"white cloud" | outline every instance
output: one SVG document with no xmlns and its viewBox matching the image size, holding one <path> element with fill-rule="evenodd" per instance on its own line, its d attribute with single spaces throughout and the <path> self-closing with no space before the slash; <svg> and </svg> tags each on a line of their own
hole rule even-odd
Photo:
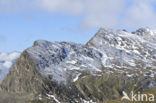
<svg viewBox="0 0 156 103">
<path fill-rule="evenodd" d="M 107 27 L 115 27 L 118 21 L 118 18 L 121 13 L 122 12 L 125 5 L 125 0 L 40 0 L 36 2 L 37 6 L 42 8 L 51 12 L 61 12 L 63 13 L 82 17 L 82 21 L 80 24 L 80 28 L 86 29 L 90 29 L 92 28 L 104 26 Z"/>
<path fill-rule="evenodd" d="M 13 61 L 17 58 L 19 57 L 20 53 L 18 52 L 7 53 L 3 52 L 4 53 L 0 53 L 0 61 Z"/>
<path fill-rule="evenodd" d="M 85 0 L 35 0 L 37 1 L 33 2 L 38 8 L 41 8 L 50 12 L 60 12 L 73 15 L 78 15 L 82 13 L 84 9 L 84 4 Z"/>
<path fill-rule="evenodd" d="M 5 61 L 3 65 L 5 69 L 6 68 L 10 68 L 12 66 L 12 62 L 8 61 Z"/>
<path fill-rule="evenodd" d="M 78 16 L 82 18 L 82 20 L 80 23 L 79 27 L 83 29 L 90 29 L 103 26 L 104 27 L 115 28 L 119 28 L 123 27 L 128 28 L 136 28 L 142 26 L 156 27 L 156 21 L 154 20 L 156 16 L 156 12 L 153 7 L 151 3 L 156 2 L 156 0 L 0 0 L 0 6 L 1 10 L 0 11 L 17 11 L 31 9 L 44 10 L 53 13 L 61 13 L 72 16 Z M 128 2 L 132 2 L 132 5 L 128 6 L 127 5 Z M 121 15 L 123 15 L 122 19 Z"/>
<path fill-rule="evenodd" d="M 12 12 L 21 11 L 34 8 L 34 5 L 32 1 L 34 0 L 0 0 L 0 13 L 8 13 Z"/>
<path fill-rule="evenodd" d="M 130 8 L 129 7 L 125 13 L 125 16 L 123 20 L 123 24 L 125 24 L 124 26 L 131 28 L 142 27 L 147 27 L 156 28 L 156 20 L 155 22 L 156 16 L 156 11 L 155 11 L 153 6 L 152 6 L 151 2 L 156 2 L 156 0 L 145 0 L 144 2 L 141 0 L 136 0 L 132 2 L 134 3 L 133 4 Z"/>
<path fill-rule="evenodd" d="M 14 64 L 16 60 L 20 55 L 20 53 L 18 52 L 7 53 L 3 52 L 4 53 L 0 53 L 0 83 L 7 74 L 11 68 L 13 64 Z"/>
</svg>

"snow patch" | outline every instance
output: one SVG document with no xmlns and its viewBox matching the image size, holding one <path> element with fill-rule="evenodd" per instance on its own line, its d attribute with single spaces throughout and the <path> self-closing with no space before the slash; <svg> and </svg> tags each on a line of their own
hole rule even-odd
<svg viewBox="0 0 156 103">
<path fill-rule="evenodd" d="M 80 98 L 82 103 L 97 103 L 92 101 L 94 100 L 92 100 L 88 101 L 84 99 Z"/>
<path fill-rule="evenodd" d="M 77 74 L 75 78 L 74 77 L 73 82 L 76 82 L 78 80 L 80 75 L 82 74 L 80 73 L 78 74 Z"/>
<path fill-rule="evenodd" d="M 48 99 L 53 99 L 56 103 L 60 103 L 62 102 L 58 102 L 60 101 L 54 97 L 56 96 L 48 94 L 47 93 Z"/>
</svg>

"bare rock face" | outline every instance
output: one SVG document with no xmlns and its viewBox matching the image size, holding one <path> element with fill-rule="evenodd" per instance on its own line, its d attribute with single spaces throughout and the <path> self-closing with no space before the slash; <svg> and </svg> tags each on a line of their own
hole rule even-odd
<svg viewBox="0 0 156 103">
<path fill-rule="evenodd" d="M 156 84 L 156 75 L 155 77 L 156 71 L 155 66 L 156 58 L 154 58 L 156 51 L 155 41 L 155 37 L 156 33 L 154 31 L 145 29 L 140 29 L 133 33 L 129 33 L 125 31 L 108 29 L 100 29 L 94 37 L 85 45 L 68 42 L 50 42 L 43 40 L 35 41 L 33 46 L 29 48 L 24 51 L 16 62 L 16 63 L 5 78 L 0 85 L 0 103 L 95 103 L 95 102 L 99 103 L 108 102 L 112 100 L 120 99 L 122 96 L 122 91 L 126 91 L 128 93 L 132 92 L 130 91 L 142 92 L 150 90 L 155 90 Z"/>
<path fill-rule="evenodd" d="M 26 51 L 24 51 L 13 67 L 12 69 L 7 76 L 3 81 L 1 84 L 0 89 L 0 103 L 4 103 L 3 101 L 7 101 L 6 103 L 14 103 L 18 101 L 21 102 L 21 101 L 25 101 L 26 98 L 29 98 L 30 100 L 30 96 L 33 96 L 35 94 L 40 94 L 40 93 L 43 89 L 44 84 L 45 84 L 43 79 L 37 71 L 36 72 L 35 66 L 29 55 Z"/>
</svg>

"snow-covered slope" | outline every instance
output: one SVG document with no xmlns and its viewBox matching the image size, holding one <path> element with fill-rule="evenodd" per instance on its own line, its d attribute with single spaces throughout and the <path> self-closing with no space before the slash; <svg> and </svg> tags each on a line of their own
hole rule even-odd
<svg viewBox="0 0 156 103">
<path fill-rule="evenodd" d="M 77 103 L 92 102 L 98 102 L 102 103 L 106 102 L 110 100 L 119 100 L 122 96 L 122 91 L 129 93 L 133 90 L 137 93 L 143 93 L 148 90 L 150 91 L 156 89 L 156 47 L 155 43 L 156 38 L 156 34 L 154 30 L 151 30 L 142 28 L 132 33 L 120 30 L 104 29 L 100 29 L 97 33 L 86 45 L 78 44 L 70 42 L 50 42 L 42 40 L 35 41 L 33 46 L 27 49 L 22 53 L 20 57 L 7 76 L 0 85 L 0 102 L 3 103 L 8 100 L 11 101 L 7 103 L 25 103 L 21 101 L 27 101 L 32 100 L 32 102 L 39 101 L 52 101 L 64 103 L 67 102 Z M 5 57 L 3 53 L 2 58 Z M 9 64 L 8 68 L 12 66 Z M 4 62 L 2 62 L 4 66 Z"/>
<path fill-rule="evenodd" d="M 35 64 L 39 72 L 45 77 L 58 82 L 63 82 L 65 85 L 67 81 L 76 81 L 82 73 L 86 72 L 94 74 L 103 71 L 103 67 L 108 69 L 104 72 L 110 73 L 114 73 L 114 71 L 118 71 L 120 73 L 124 73 L 128 76 L 130 77 L 140 75 L 140 74 L 146 76 L 154 77 L 156 74 L 156 40 L 156 31 L 142 28 L 135 31 L 137 32 L 130 33 L 120 30 L 104 29 L 100 29 L 94 37 L 88 42 L 86 46 L 84 45 L 68 42 L 54 42 L 54 43 L 42 40 L 36 41 L 33 46 L 27 49 L 27 51 L 35 62 Z"/>
<path fill-rule="evenodd" d="M 87 44 L 87 46 L 95 48 L 99 50 L 103 53 L 106 54 L 107 58 L 105 64 L 106 67 L 125 68 L 138 69 L 140 69 L 145 68 L 143 69 L 151 68 L 149 69 L 154 71 L 151 73 L 154 73 L 155 75 L 156 61 L 156 31 L 144 28 L 141 28 L 135 31 L 136 32 L 129 33 L 123 30 L 117 30 L 107 29 L 101 28 L 97 33 Z"/>
<path fill-rule="evenodd" d="M 4 53 L 0 53 L 0 83 L 7 74 L 11 68 L 12 66 L 15 62 L 18 57 L 19 57 L 20 53 L 18 52 L 6 53 L 2 52 Z"/>
<path fill-rule="evenodd" d="M 119 30 L 105 29 L 100 29 L 96 35 L 87 43 L 88 46 L 93 47 L 94 47 L 99 50 L 106 54 L 108 56 L 107 60 L 106 65 L 110 66 L 111 65 L 112 67 L 112 63 L 122 67 L 122 66 L 141 67 L 156 67 L 156 32 L 153 31 L 148 29 L 140 28 L 142 29 L 138 29 L 136 32 L 130 33 L 123 31 Z M 141 62 L 143 64 L 141 64 L 137 62 Z"/>
<path fill-rule="evenodd" d="M 52 79 L 60 83 L 61 82 L 65 83 L 65 85 L 67 80 L 69 77 L 72 81 L 76 81 L 76 78 L 80 75 L 82 71 L 85 72 L 93 73 L 100 72 L 102 67 L 103 67 L 103 63 L 102 62 L 104 58 L 103 59 L 103 54 L 94 49 L 80 44 L 64 42 L 56 42 L 52 43 L 47 41 L 40 40 L 35 42 L 33 47 L 30 47 L 27 51 L 31 56 L 33 60 L 34 60 L 39 72 L 45 77 L 51 79 Z"/>
</svg>

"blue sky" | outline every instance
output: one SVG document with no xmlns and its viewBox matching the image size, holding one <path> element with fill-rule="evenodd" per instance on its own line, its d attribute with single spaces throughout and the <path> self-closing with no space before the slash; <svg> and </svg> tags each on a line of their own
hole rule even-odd
<svg viewBox="0 0 156 103">
<path fill-rule="evenodd" d="M 101 27 L 117 29 L 127 29 L 128 31 L 132 31 L 138 28 L 143 27 L 156 28 L 156 0 L 108 0 L 51 0 L 0 0 L 0 52 L 22 51 L 32 45 L 35 40 L 39 40 L 60 41 L 68 41 L 85 44 L 97 31 Z"/>
<path fill-rule="evenodd" d="M 87 31 L 79 31 L 77 28 L 77 26 L 81 18 L 77 17 L 72 17 L 65 15 L 59 14 L 55 14 L 40 12 L 35 12 L 32 17 L 29 17 L 29 14 L 22 13 L 4 14 L 0 14 L 0 34 L 3 38 L 2 39 L 4 40 L 0 41 L 0 52 L 10 52 L 15 50 L 20 51 L 21 51 L 32 45 L 35 40 L 40 40 L 59 41 L 69 41 L 78 43 L 82 43 L 84 44 L 94 35 L 97 30 L 95 29 Z"/>
</svg>

